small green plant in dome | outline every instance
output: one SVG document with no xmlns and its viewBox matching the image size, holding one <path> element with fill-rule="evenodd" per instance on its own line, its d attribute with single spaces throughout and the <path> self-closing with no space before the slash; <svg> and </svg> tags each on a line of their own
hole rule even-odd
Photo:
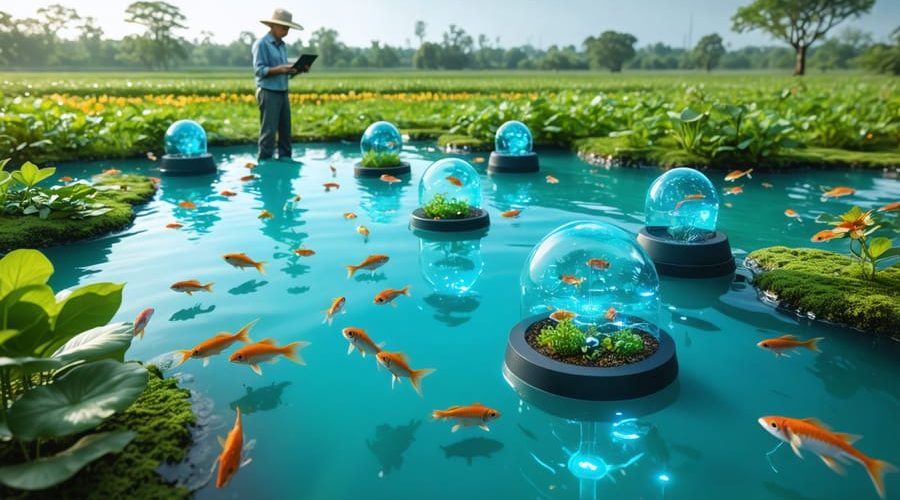
<svg viewBox="0 0 900 500">
<path fill-rule="evenodd" d="M 541 347 L 546 347 L 552 349 L 557 355 L 564 356 L 580 354 L 585 343 L 585 334 L 575 326 L 571 320 L 565 320 L 554 325 L 544 327 L 538 335 L 538 342 Z"/>
<path fill-rule="evenodd" d="M 642 337 L 631 329 L 625 329 L 613 333 L 603 338 L 600 345 L 604 349 L 626 357 L 640 352 L 644 349 L 644 342 Z"/>
<path fill-rule="evenodd" d="M 455 198 L 451 199 L 446 198 L 444 194 L 436 194 L 430 201 L 423 205 L 422 209 L 428 217 L 435 219 L 458 219 L 468 217 L 472 211 L 467 201 Z"/>
<path fill-rule="evenodd" d="M 401 162 L 399 153 L 385 152 L 378 153 L 374 150 L 370 150 L 365 153 L 360 163 L 365 167 L 370 168 L 379 168 L 399 166 Z"/>
</svg>

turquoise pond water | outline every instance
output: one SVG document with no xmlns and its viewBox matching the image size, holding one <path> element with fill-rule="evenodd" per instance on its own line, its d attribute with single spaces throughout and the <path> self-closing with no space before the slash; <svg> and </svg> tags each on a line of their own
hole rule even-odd
<svg viewBox="0 0 900 500">
<path fill-rule="evenodd" d="M 237 147 L 212 150 L 221 170 L 215 176 L 163 179 L 157 198 L 140 210 L 133 226 L 118 235 L 46 250 L 57 270 L 50 283 L 56 289 L 98 281 L 127 282 L 118 320 L 129 321 L 146 306 L 157 309 L 143 340 L 135 340 L 127 357 L 147 361 L 194 345 L 220 331 L 233 331 L 259 317 L 251 338 L 312 342 L 302 353 L 309 366 L 290 363 L 264 364 L 262 377 L 220 355 L 205 368 L 195 359 L 166 372 L 182 376 L 206 422 L 191 453 L 197 472 L 175 474 L 194 486 L 203 483 L 219 449 L 215 435 L 225 435 L 234 423 L 234 405 L 243 406 L 245 440 L 256 439 L 251 462 L 221 491 L 208 482 L 197 493 L 198 498 L 626 498 L 829 498 L 878 498 L 861 465 L 851 464 L 845 477 L 835 474 L 808 451 L 802 461 L 785 445 L 767 457 L 778 441 L 756 423 L 761 415 L 816 416 L 837 430 L 866 436 L 856 446 L 869 456 L 900 464 L 900 345 L 777 310 L 761 300 L 740 265 L 735 280 L 690 281 L 663 279 L 660 323 L 675 339 L 680 368 L 677 385 L 648 401 L 585 405 L 510 387 L 501 370 L 509 330 L 520 318 L 519 274 L 530 250 L 547 232 L 570 220 L 589 219 L 615 223 L 633 233 L 641 227 L 645 192 L 660 169 L 594 168 L 567 152 L 541 152 L 540 174 L 487 176 L 484 163 L 473 163 L 481 175 L 483 204 L 493 220 L 488 236 L 468 243 L 422 240 L 408 228 L 408 216 L 417 206 L 417 179 L 430 162 L 446 155 L 424 144 L 404 146 L 403 157 L 413 164 L 412 180 L 390 186 L 376 179 L 354 179 L 352 165 L 360 156 L 357 144 L 304 144 L 295 148 L 301 164 L 269 163 L 254 170 L 260 179 L 241 183 L 255 148 Z M 729 235 L 738 262 L 750 251 L 769 245 L 810 246 L 809 237 L 823 227 L 812 220 L 821 211 L 838 213 L 856 204 L 869 209 L 900 199 L 900 182 L 881 173 L 808 171 L 741 178 L 744 194 L 724 197 L 718 227 Z M 424 379 L 421 399 L 406 381 L 392 390 L 389 376 L 371 357 L 349 356 L 340 328 L 357 325 L 389 349 L 407 353 L 414 368 L 436 368 L 438 372 Z M 503 413 L 488 433 L 473 427 L 450 433 L 450 423 L 430 421 L 430 411 L 478 401 Z M 755 346 L 761 339 L 791 333 L 803 338 L 823 335 L 822 354 L 800 351 L 790 358 L 777 358 Z M 154 162 L 132 160 L 60 166 L 59 175 L 83 177 L 113 166 L 127 172 L 156 175 Z M 388 254 L 391 260 L 376 272 L 347 280 L 345 267 L 375 253 Z M 221 255 L 237 251 L 266 262 L 267 275 L 231 268 Z M 442 269 L 457 269 L 475 282 L 470 291 L 453 296 L 442 283 Z M 173 282 L 188 279 L 215 283 L 213 293 L 180 294 L 168 289 Z M 372 304 L 377 291 L 411 285 L 411 297 L 398 297 L 395 307 Z M 858 190 L 854 196 L 822 203 L 819 186 L 848 185 Z M 328 327 L 322 313 L 336 296 L 347 296 L 346 310 Z M 900 497 L 900 473 L 886 475 L 887 496 Z M 301 246 L 315 250 L 315 256 L 299 257 L 290 251 Z M 504 219 L 499 212 L 523 208 L 519 219 Z M 298 207 L 285 212 L 285 201 L 301 194 Z M 830 242 L 817 247 L 845 251 L 844 242 Z M 372 230 L 367 242 L 355 229 L 359 223 Z M 788 206 L 801 214 L 802 222 L 783 215 Z M 727 187 L 722 174 L 711 174 L 717 188 Z M 183 199 L 195 202 L 197 210 L 178 208 Z M 323 182 L 340 182 L 340 188 L 325 192 Z M 275 215 L 271 220 L 256 218 L 263 208 Z M 164 228 L 175 220 L 185 225 L 180 231 Z M 239 193 L 230 199 L 216 194 L 225 189 Z M 559 185 L 544 182 L 547 173 L 559 178 Z M 358 213 L 356 221 L 342 218 L 348 210 Z"/>
</svg>

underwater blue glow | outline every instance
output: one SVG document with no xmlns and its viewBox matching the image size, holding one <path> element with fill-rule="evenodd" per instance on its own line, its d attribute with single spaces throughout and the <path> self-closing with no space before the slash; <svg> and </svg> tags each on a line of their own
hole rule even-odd
<svg viewBox="0 0 900 500">
<path fill-rule="evenodd" d="M 666 474 L 660 474 L 658 477 L 659 480 L 663 482 L 667 482 L 670 480 L 670 476 L 669 476 Z"/>
<path fill-rule="evenodd" d="M 180 120 L 171 124 L 167 130 L 164 138 L 166 154 L 171 155 L 190 157 L 202 155 L 207 153 L 207 136 L 202 126 L 196 122 L 191 120 Z"/>
<path fill-rule="evenodd" d="M 575 477 L 580 479 L 597 480 L 603 478 L 609 470 L 609 467 L 602 457 L 577 452 L 570 457 L 567 465 L 569 470 Z"/>
<path fill-rule="evenodd" d="M 420 236 L 419 264 L 423 275 L 436 293 L 455 296 L 460 296 L 470 291 L 482 273 L 484 265 L 481 253 L 481 239 L 458 240 L 435 238 Z"/>
<path fill-rule="evenodd" d="M 691 168 L 678 168 L 667 171 L 657 178 L 648 189 L 645 201 L 645 219 L 647 227 L 664 227 L 669 235 L 675 240 L 688 242 L 701 241 L 713 235 L 716 230 L 719 208 L 719 198 L 714 186 L 705 175 Z"/>
<path fill-rule="evenodd" d="M 507 155 L 524 155 L 532 152 L 532 135 L 528 127 L 523 123 L 519 121 L 506 121 L 497 131 L 495 137 L 495 152 Z"/>
<path fill-rule="evenodd" d="M 433 163 L 424 171 L 419 184 L 419 205 L 423 206 L 432 200 L 435 195 L 443 195 L 446 200 L 464 200 L 473 208 L 481 208 L 481 193 L 480 178 L 473 166 L 464 160 L 457 158 L 446 158 Z"/>
<path fill-rule="evenodd" d="M 533 248 L 520 277 L 523 315 L 544 314 L 559 309 L 571 311 L 579 315 L 573 320 L 576 324 L 597 326 L 600 333 L 618 330 L 626 326 L 637 326 L 650 333 L 656 333 L 659 311 L 659 280 L 654 264 L 631 235 L 617 226 L 608 223 L 589 221 L 576 221 L 558 227 L 547 235 Z M 611 307 L 616 310 L 612 320 L 605 317 Z"/>
<path fill-rule="evenodd" d="M 360 143 L 360 148 L 363 156 L 371 150 L 378 154 L 399 154 L 402 147 L 402 137 L 396 126 L 389 122 L 385 121 L 379 121 L 372 124 L 367 128 L 362 136 Z"/>
</svg>

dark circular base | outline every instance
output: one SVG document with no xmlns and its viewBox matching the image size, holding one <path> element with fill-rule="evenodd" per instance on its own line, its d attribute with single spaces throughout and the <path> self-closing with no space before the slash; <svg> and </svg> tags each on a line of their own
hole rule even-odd
<svg viewBox="0 0 900 500">
<path fill-rule="evenodd" d="M 185 157 L 170 155 L 164 155 L 160 163 L 160 172 L 167 175 L 199 175 L 213 173 L 217 172 L 217 167 L 213 159 L 211 154 L 207 153 L 202 155 L 194 157 Z"/>
<path fill-rule="evenodd" d="M 386 174 L 394 176 L 408 174 L 412 171 L 409 162 L 401 162 L 401 165 L 390 167 L 365 167 L 360 162 L 354 163 L 354 175 L 358 177 L 379 177 Z"/>
<path fill-rule="evenodd" d="M 657 270 L 660 275 L 688 278 L 709 278 L 727 275 L 735 271 L 736 267 L 727 236 L 718 230 L 710 239 L 698 242 L 682 242 L 673 240 L 666 235 L 664 228 L 656 227 L 642 227 L 637 236 L 637 241 L 644 249 L 654 262 Z"/>
<path fill-rule="evenodd" d="M 526 329 L 546 316 L 536 315 L 525 319 L 514 326 L 510 332 L 505 357 L 505 364 L 509 371 L 528 385 L 559 396 L 570 398 L 599 401 L 625 400 L 647 396 L 663 389 L 677 378 L 678 366 L 674 342 L 668 333 L 660 330 L 659 347 L 655 353 L 640 362 L 622 366 L 605 368 L 574 365 L 554 360 L 533 349 L 525 339 Z"/>
<path fill-rule="evenodd" d="M 508 155 L 495 152 L 491 152 L 489 159 L 487 172 L 492 173 L 530 173 L 539 171 L 539 164 L 538 155 L 533 152 L 523 155 Z"/>
<path fill-rule="evenodd" d="M 475 216 L 461 219 L 434 219 L 427 217 L 421 208 L 416 208 L 411 216 L 410 223 L 413 229 L 426 231 L 447 232 L 473 231 L 486 228 L 490 225 L 490 221 L 488 213 L 482 209 L 476 209 L 477 214 Z"/>
</svg>

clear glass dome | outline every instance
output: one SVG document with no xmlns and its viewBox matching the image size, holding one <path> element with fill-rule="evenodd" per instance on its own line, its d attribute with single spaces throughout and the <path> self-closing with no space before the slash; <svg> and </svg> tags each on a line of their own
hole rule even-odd
<svg viewBox="0 0 900 500">
<path fill-rule="evenodd" d="M 164 138 L 166 154 L 176 156 L 192 157 L 202 155 L 207 153 L 207 136 L 202 126 L 193 120 L 180 120 L 171 124 L 167 130 Z"/>
<path fill-rule="evenodd" d="M 651 228 L 663 228 L 670 237 L 677 241 L 692 242 L 708 239 L 715 233 L 719 209 L 719 198 L 714 186 L 708 178 L 698 171 L 690 168 L 677 168 L 665 172 L 654 181 L 647 192 L 645 203 L 646 227 Z"/>
<path fill-rule="evenodd" d="M 523 315 L 548 314 L 561 309 L 575 313 L 574 323 L 585 327 L 594 326 L 602 334 L 630 327 L 635 327 L 658 336 L 659 310 L 659 279 L 653 262 L 628 232 L 612 224 L 590 221 L 576 221 L 562 225 L 544 237 L 532 250 L 520 277 Z"/>
<path fill-rule="evenodd" d="M 361 139 L 360 144 L 361 153 L 365 155 L 370 152 L 380 155 L 390 154 L 399 155 L 402 147 L 402 137 L 396 126 L 389 122 L 385 121 L 378 121 L 370 125 L 365 131 Z"/>
<path fill-rule="evenodd" d="M 507 155 L 524 155 L 532 152 L 532 135 L 528 127 L 523 123 L 519 121 L 506 121 L 497 131 L 495 137 L 495 152 Z"/>
<path fill-rule="evenodd" d="M 480 178 L 473 166 L 464 160 L 457 158 L 446 158 L 432 163 L 424 172 L 419 183 L 419 201 L 420 207 L 425 207 L 434 201 L 437 196 L 442 197 L 445 202 L 462 201 L 467 202 L 470 208 L 481 208 L 481 189 Z"/>
<path fill-rule="evenodd" d="M 444 237 L 438 233 L 434 235 L 420 235 L 419 260 L 423 275 L 436 293 L 455 296 L 461 296 L 470 291 L 482 273 L 484 265 L 481 253 L 481 238 L 466 239 L 452 239 L 452 237 Z"/>
</svg>

